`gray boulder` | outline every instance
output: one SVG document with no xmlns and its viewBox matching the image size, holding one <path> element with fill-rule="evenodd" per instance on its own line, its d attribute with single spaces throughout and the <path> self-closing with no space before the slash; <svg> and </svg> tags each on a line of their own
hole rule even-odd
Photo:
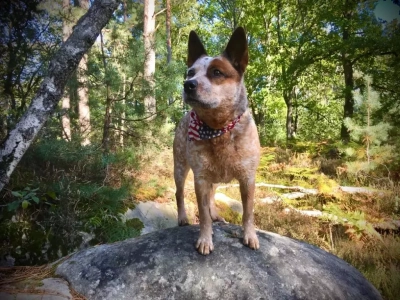
<svg viewBox="0 0 400 300">
<path fill-rule="evenodd" d="M 199 255 L 194 247 L 199 231 L 199 226 L 174 227 L 155 232 L 136 238 L 112 244 L 103 245 L 83 250 L 75 254 L 58 266 L 56 274 L 65 278 L 76 291 L 91 299 L 180 299 L 184 300 L 201 299 L 323 299 L 382 299 L 378 291 L 353 267 L 337 257 L 314 246 L 269 232 L 258 231 L 261 250 L 254 251 L 241 244 L 241 228 L 234 225 L 214 224 L 214 251 L 208 256 Z"/>
</svg>

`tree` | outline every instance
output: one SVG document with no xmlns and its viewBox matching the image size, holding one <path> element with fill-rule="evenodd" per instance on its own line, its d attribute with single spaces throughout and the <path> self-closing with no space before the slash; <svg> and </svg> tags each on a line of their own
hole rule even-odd
<svg viewBox="0 0 400 300">
<path fill-rule="evenodd" d="M 149 87 L 150 93 L 145 97 L 144 102 L 146 113 L 155 117 L 156 109 L 156 101 L 154 93 L 155 84 L 154 77 L 156 63 L 155 56 L 155 5 L 154 0 L 144 0 L 144 28 L 143 32 L 145 53 L 146 57 L 144 65 L 144 78 L 147 83 Z"/>
<path fill-rule="evenodd" d="M 166 0 L 166 37 L 167 55 L 167 63 L 168 65 L 171 61 L 172 57 L 171 35 L 171 5 L 170 0 Z"/>
<path fill-rule="evenodd" d="M 16 0 L 14 1 L 3 1 L 0 6 L 0 30 L 3 34 L 0 34 L 0 78 L 2 78 L 0 86 L 0 141 L 4 139 L 28 107 L 30 100 L 44 75 L 47 57 L 53 53 L 54 49 L 61 40 L 50 30 L 52 22 L 52 18 L 39 8 L 41 0 Z"/>
<path fill-rule="evenodd" d="M 62 98 L 62 117 L 61 115 L 62 134 L 63 138 L 68 141 L 71 141 L 71 124 L 70 115 L 71 101 L 69 91 L 64 91 L 64 94 Z M 68 39 L 72 32 L 72 27 L 70 13 L 70 0 L 63 0 L 62 4 L 63 18 L 63 24 L 62 28 L 63 34 L 63 43 Z"/>
<path fill-rule="evenodd" d="M 83 56 L 94 43 L 101 30 L 107 23 L 118 6 L 120 1 L 116 0 L 99 0 L 94 2 L 92 6 L 88 11 L 78 22 L 69 38 L 61 47 L 50 62 L 47 75 L 40 86 L 28 109 L 19 121 L 16 126 L 9 134 L 8 138 L 4 141 L 0 147 L 0 191 L 7 184 L 12 173 L 18 163 L 31 143 L 50 115 L 55 109 L 63 93 L 67 81 L 72 72 L 75 70 Z"/>
<path fill-rule="evenodd" d="M 350 118 L 346 118 L 344 122 L 350 133 L 351 138 L 356 142 L 360 142 L 363 146 L 362 150 L 357 152 L 352 148 L 347 148 L 347 154 L 351 156 L 356 156 L 358 160 L 347 163 L 349 173 L 356 174 L 361 172 L 366 174 L 389 161 L 393 158 L 394 150 L 393 146 L 386 144 L 389 136 L 390 125 L 386 122 L 382 121 L 378 122 L 374 122 L 373 114 L 381 107 L 378 93 L 372 89 L 372 81 L 370 77 L 366 75 L 365 80 L 365 86 L 363 94 L 359 90 L 354 92 L 354 96 L 356 107 L 359 112 L 358 120 Z M 390 170 L 387 166 L 385 169 Z"/>
<path fill-rule="evenodd" d="M 87 54 L 85 54 L 79 64 L 78 69 L 78 99 L 79 125 L 80 129 L 81 139 L 81 144 L 86 145 L 90 144 L 89 134 L 91 130 L 90 121 L 90 113 L 88 91 L 87 74 L 87 66 L 88 58 Z M 89 0 L 79 0 L 80 7 L 86 11 L 89 9 Z"/>
</svg>

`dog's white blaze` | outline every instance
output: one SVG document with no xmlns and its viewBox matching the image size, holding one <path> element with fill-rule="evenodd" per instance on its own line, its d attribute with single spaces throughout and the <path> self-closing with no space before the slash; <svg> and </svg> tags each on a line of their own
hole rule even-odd
<svg viewBox="0 0 400 300">
<path fill-rule="evenodd" d="M 194 79 L 199 80 L 199 78 L 204 77 L 206 76 L 207 70 L 210 63 L 213 59 L 214 58 L 210 57 L 206 56 L 207 57 L 203 57 L 197 60 L 190 69 L 194 69 L 196 73 L 195 72 L 195 76 L 194 76 L 189 79 Z"/>
</svg>

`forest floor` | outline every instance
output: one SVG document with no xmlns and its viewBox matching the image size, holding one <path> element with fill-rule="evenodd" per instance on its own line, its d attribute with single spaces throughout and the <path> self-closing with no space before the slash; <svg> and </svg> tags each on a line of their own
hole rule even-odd
<svg viewBox="0 0 400 300">
<path fill-rule="evenodd" d="M 257 176 L 257 184 L 255 200 L 255 221 L 257 228 L 273 232 L 310 243 L 338 256 L 345 260 L 361 271 L 366 278 L 379 290 L 385 299 L 396 299 L 400 293 L 400 213 L 399 207 L 400 186 L 387 178 L 381 178 L 374 182 L 346 173 L 346 166 L 340 158 L 329 159 L 319 155 L 305 153 L 297 153 L 279 148 L 264 148 Z M 161 152 L 158 156 L 143 160 L 145 167 L 132 174 L 136 187 L 134 201 L 175 202 L 174 193 L 173 166 L 164 162 L 172 162 L 172 153 L 169 149 Z M 190 171 L 185 188 L 185 199 L 193 223 L 198 223 L 197 210 L 192 173 Z M 231 209 L 227 201 L 216 200 L 216 204 L 220 214 L 230 223 L 241 224 L 241 216 L 239 212 Z M 217 192 L 231 199 L 240 201 L 240 191 L 236 182 L 218 187 Z M 351 185 L 355 188 L 346 188 Z"/>
<path fill-rule="evenodd" d="M 399 234 L 400 212 L 399 208 L 400 190 L 399 184 L 382 177 L 376 181 L 367 181 L 359 176 L 347 174 L 344 162 L 339 158 L 329 159 L 319 155 L 293 151 L 280 148 L 264 148 L 257 176 L 257 185 L 255 199 L 255 222 L 258 229 L 274 232 L 315 245 L 342 258 L 358 269 L 381 293 L 386 300 L 396 299 L 400 293 L 400 238 Z M 138 157 L 139 167 L 132 168 L 127 165 L 125 160 L 109 165 L 104 184 L 116 187 L 123 185 L 123 181 L 132 183 L 128 196 L 124 201 L 125 208 L 133 208 L 139 204 L 148 202 L 168 205 L 173 207 L 175 203 L 175 188 L 173 180 L 172 149 L 166 148 L 159 150 L 156 154 L 152 151 L 142 151 Z M 221 216 L 230 223 L 241 224 L 240 201 L 240 192 L 236 181 L 226 185 L 221 185 L 217 191 L 216 204 Z M 191 223 L 198 223 L 198 214 L 194 190 L 193 175 L 190 171 L 185 188 L 185 199 Z M 17 288 L 14 292 L 25 291 L 20 288 L 20 283 L 33 278 L 31 272 L 35 267 L 14 267 L 7 270 L 9 280 L 16 279 L 11 285 Z M 363 188 L 346 190 L 343 186 L 349 185 Z M 72 299 L 82 299 L 81 296 L 72 291 Z M 51 277 L 51 272 L 42 278 Z"/>
</svg>

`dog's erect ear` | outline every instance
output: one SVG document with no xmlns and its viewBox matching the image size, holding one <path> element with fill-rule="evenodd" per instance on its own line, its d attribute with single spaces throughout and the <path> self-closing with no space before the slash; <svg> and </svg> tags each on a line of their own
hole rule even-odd
<svg viewBox="0 0 400 300">
<path fill-rule="evenodd" d="M 238 27 L 234 32 L 231 37 L 222 55 L 227 58 L 238 71 L 243 74 L 248 64 L 248 48 L 246 36 L 244 29 L 242 27 Z"/>
<path fill-rule="evenodd" d="M 206 51 L 200 39 L 196 33 L 195 31 L 191 31 L 189 37 L 188 46 L 188 50 L 187 67 L 191 67 L 197 59 L 204 55 L 207 55 Z"/>
</svg>

